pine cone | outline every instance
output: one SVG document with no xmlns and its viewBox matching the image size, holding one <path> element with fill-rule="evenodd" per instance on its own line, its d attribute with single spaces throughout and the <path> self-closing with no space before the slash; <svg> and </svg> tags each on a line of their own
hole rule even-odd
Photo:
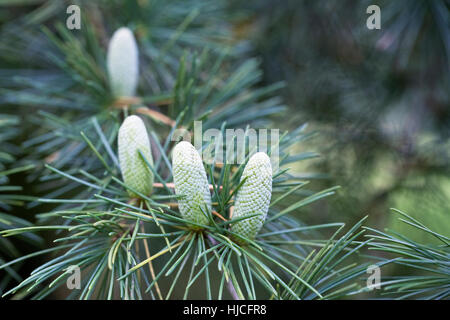
<svg viewBox="0 0 450 320">
<path fill-rule="evenodd" d="M 153 184 L 153 174 L 138 152 L 139 149 L 152 166 L 153 162 L 150 144 L 147 132 L 143 121 L 137 116 L 133 115 L 126 118 L 119 129 L 118 138 L 118 146 L 119 160 L 123 178 L 125 184 L 139 192 L 145 195 L 151 195 Z M 130 190 L 128 190 L 130 197 L 140 197 Z"/>
<path fill-rule="evenodd" d="M 114 96 L 117 97 L 130 97 L 135 95 L 135 93 L 138 81 L 138 67 L 139 63 L 138 58 L 138 49 L 132 32 L 128 28 L 122 27 L 115 32 L 110 41 L 107 54 L 107 67 L 111 89 Z"/>
<path fill-rule="evenodd" d="M 187 220 L 205 225 L 209 225 L 209 219 L 204 215 L 211 213 L 211 197 L 209 189 L 209 185 L 203 164 L 199 154 L 191 143 L 183 141 L 176 145 L 173 151 L 173 175 L 175 187 L 175 191 L 177 195 L 184 195 L 184 198 L 178 200 L 180 213 Z M 194 229 L 198 229 L 198 226 L 190 226 Z"/>
<path fill-rule="evenodd" d="M 270 159 L 266 153 L 258 152 L 252 156 L 245 167 L 241 177 L 241 181 L 246 178 L 246 180 L 237 193 L 233 215 L 233 218 L 244 217 L 253 214 L 258 213 L 258 215 L 248 219 L 242 220 L 233 224 L 230 231 L 249 239 L 253 239 L 262 227 L 267 215 L 271 198 L 272 188 L 272 171 Z M 234 239 L 238 242 L 242 242 L 242 239 Z"/>
</svg>

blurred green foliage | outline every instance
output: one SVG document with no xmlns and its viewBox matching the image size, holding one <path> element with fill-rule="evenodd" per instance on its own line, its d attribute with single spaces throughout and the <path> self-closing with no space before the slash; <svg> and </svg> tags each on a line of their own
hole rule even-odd
<svg viewBox="0 0 450 320">
<path fill-rule="evenodd" d="M 333 183 L 343 186 L 339 196 L 328 202 L 328 207 L 319 206 L 310 215 L 320 220 L 337 214 L 353 221 L 368 213 L 370 224 L 382 227 L 396 224 L 386 213 L 389 207 L 402 208 L 444 234 L 449 234 L 450 210 L 450 26 L 449 2 L 444 0 L 355 1 L 336 1 L 267 0 L 259 1 L 234 2 L 235 24 L 240 35 L 252 39 L 255 54 L 263 56 L 265 82 L 284 80 L 287 84 L 283 94 L 292 110 L 280 121 L 293 124 L 301 120 L 309 122 L 311 127 L 321 132 L 314 143 L 321 147 L 322 158 L 311 168 L 326 174 Z M 377 4 L 381 10 L 381 30 L 369 30 L 366 26 L 367 6 Z"/>
<path fill-rule="evenodd" d="M 115 29 L 127 24 L 134 32 L 140 45 L 142 69 L 139 91 L 143 99 L 159 112 L 174 88 L 176 101 L 168 110 L 173 119 L 182 113 L 187 100 L 193 103 L 184 124 L 215 109 L 209 125 L 218 127 L 224 119 L 237 126 L 252 121 L 262 125 L 274 119 L 274 127 L 296 129 L 301 123 L 309 122 L 308 131 L 316 137 L 293 147 L 295 153 L 312 158 L 317 156 L 309 150 L 320 151 L 321 156 L 305 165 L 292 164 L 297 179 L 315 178 L 312 189 L 324 189 L 334 185 L 341 185 L 337 195 L 302 209 L 300 219 L 308 225 L 340 220 L 354 226 L 367 214 L 366 224 L 376 229 L 391 228 L 415 241 L 428 244 L 416 246 L 433 255 L 447 253 L 442 247 L 427 246 L 435 241 L 434 232 L 447 242 L 450 228 L 450 2 L 445 0 L 381 0 L 376 3 L 381 9 L 381 30 L 368 30 L 366 9 L 373 1 L 328 0 L 191 1 L 120 1 L 72 1 L 86 9 L 86 28 L 75 36 L 66 31 L 61 16 L 69 2 L 57 0 L 2 0 L 0 4 L 0 113 L 9 113 L 0 119 L 0 127 L 8 121 L 9 129 L 0 131 L 0 171 L 15 167 L 25 168 L 30 160 L 42 167 L 42 161 L 60 146 L 67 156 L 72 146 L 67 143 L 67 136 L 80 142 L 79 130 L 90 127 L 94 136 L 99 126 L 104 126 L 111 114 L 101 108 L 112 103 L 104 71 L 104 55 L 109 37 Z M 39 173 L 13 176 L 15 184 L 23 184 L 26 192 L 49 193 L 55 197 L 65 192 L 77 193 L 74 184 L 67 184 L 62 188 L 51 178 L 39 179 Z M 400 208 L 429 227 L 433 232 L 419 232 L 388 213 L 390 207 Z M 23 210 L 17 210 L 5 221 L 28 226 Z M 72 158 L 77 165 L 87 155 L 85 144 Z M 410 270 L 399 264 L 392 267 L 391 273 L 418 272 L 420 268 Z M 198 92 L 209 87 L 210 99 L 196 100 Z M 279 82 L 284 82 L 283 100 L 271 95 L 280 88 Z M 98 169 L 90 157 L 83 163 L 86 169 Z M 99 115 L 101 125 L 85 121 L 94 114 Z M 0 187 L 11 188 L 8 180 L 0 174 Z M 76 166 L 63 157 L 60 167 L 71 168 Z M 286 207 L 298 200 L 296 195 L 286 196 Z M 39 211 L 34 207 L 27 210 L 27 217 Z M 444 286 L 448 271 L 443 267 Z M 117 126 L 109 132 L 112 141 Z M 20 147 L 25 147 L 28 153 L 23 156 Z M 191 68 L 199 60 L 201 68 Z M 20 278 L 10 269 L 10 277 Z M 19 196 L 17 201 L 32 199 Z M 161 127 L 153 125 L 158 133 Z"/>
</svg>

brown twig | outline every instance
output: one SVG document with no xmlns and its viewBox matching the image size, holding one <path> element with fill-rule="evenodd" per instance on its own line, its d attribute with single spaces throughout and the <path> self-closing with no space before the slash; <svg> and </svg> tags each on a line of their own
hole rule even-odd
<svg viewBox="0 0 450 320">
<path fill-rule="evenodd" d="M 119 108 L 125 108 L 133 104 L 139 104 L 141 103 L 141 99 L 138 97 L 127 97 L 123 96 L 125 97 L 120 97 L 115 100 L 112 105 L 112 107 Z"/>
<path fill-rule="evenodd" d="M 218 217 L 222 220 L 226 222 L 227 220 L 221 215 L 216 211 L 214 211 L 213 209 L 212 214 Z"/>
<path fill-rule="evenodd" d="M 234 208 L 234 206 L 231 206 L 229 209 L 229 219 L 231 220 L 233 216 Z"/>
<path fill-rule="evenodd" d="M 142 114 L 146 115 L 156 120 L 169 126 L 173 127 L 176 125 L 176 121 L 175 121 L 169 117 L 157 111 L 150 109 L 146 107 L 141 107 L 136 109 L 136 112 Z"/>
</svg>

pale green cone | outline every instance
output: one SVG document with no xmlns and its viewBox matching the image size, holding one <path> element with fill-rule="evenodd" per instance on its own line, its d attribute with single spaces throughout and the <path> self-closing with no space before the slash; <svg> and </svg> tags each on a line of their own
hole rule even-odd
<svg viewBox="0 0 450 320">
<path fill-rule="evenodd" d="M 153 184 L 153 174 L 145 162 L 140 155 L 138 150 L 140 150 L 150 164 L 153 165 L 153 162 L 150 143 L 144 123 L 138 116 L 133 115 L 127 117 L 122 124 L 119 130 L 118 137 L 118 148 L 119 160 L 124 183 L 128 186 L 145 195 L 151 195 Z M 139 197 L 138 195 L 130 190 L 128 190 L 130 197 Z"/>
<path fill-rule="evenodd" d="M 112 92 L 115 97 L 127 97 L 134 96 L 138 81 L 138 50 L 134 36 L 130 29 L 123 27 L 114 32 L 109 44 L 107 54 L 107 67 L 108 75 Z"/>
<path fill-rule="evenodd" d="M 211 211 L 211 197 L 207 177 L 200 155 L 192 144 L 186 141 L 182 141 L 176 145 L 173 151 L 172 168 L 175 187 L 175 193 L 178 195 L 184 195 L 184 198 L 178 200 L 180 213 L 187 220 L 205 225 L 209 225 L 209 220 L 202 211 L 209 215 Z"/>
<path fill-rule="evenodd" d="M 233 214 L 233 219 L 250 215 L 257 213 L 258 215 L 248 219 L 242 220 L 233 224 L 230 230 L 239 235 L 252 240 L 255 237 L 262 227 L 267 215 L 271 198 L 272 190 L 272 171 L 270 159 L 266 153 L 258 152 L 251 157 L 244 169 L 241 180 L 247 178 L 238 191 L 236 198 Z M 240 241 L 239 238 L 234 240 Z"/>
</svg>

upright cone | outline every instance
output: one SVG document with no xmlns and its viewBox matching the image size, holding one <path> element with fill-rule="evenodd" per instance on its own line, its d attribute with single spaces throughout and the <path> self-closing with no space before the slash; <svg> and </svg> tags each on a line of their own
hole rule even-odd
<svg viewBox="0 0 450 320">
<path fill-rule="evenodd" d="M 138 150 L 140 150 L 151 165 L 153 165 L 152 153 L 148 136 L 144 123 L 138 116 L 133 115 L 126 118 L 119 129 L 118 138 L 118 146 L 119 160 L 124 183 L 128 186 L 145 195 L 151 195 L 153 184 L 153 174 L 145 162 L 140 155 Z M 127 191 L 131 197 L 138 197 L 140 196 L 130 190 Z"/>
<path fill-rule="evenodd" d="M 132 32 L 128 28 L 122 27 L 114 33 L 110 41 L 107 54 L 107 67 L 110 84 L 114 97 L 130 97 L 135 95 L 135 93 L 138 81 L 138 50 L 135 39 Z"/>
<path fill-rule="evenodd" d="M 183 141 L 176 145 L 173 151 L 173 175 L 175 187 L 175 191 L 177 195 L 184 195 L 184 199 L 178 199 L 180 212 L 185 219 L 197 223 L 208 225 L 209 220 L 202 211 L 209 215 L 211 211 L 211 197 L 206 173 L 201 159 L 199 154 L 191 143 Z M 190 226 L 195 229 L 198 229 L 198 226 Z"/>
<path fill-rule="evenodd" d="M 233 219 L 254 214 L 259 215 L 234 223 L 231 228 L 231 231 L 239 235 L 252 240 L 260 230 L 266 218 L 268 211 L 271 198 L 272 188 L 272 171 L 270 159 L 266 153 L 258 152 L 252 156 L 245 167 L 241 177 L 241 181 L 246 178 L 246 180 L 238 191 L 236 198 L 233 215 Z M 235 237 L 237 242 L 242 242 L 242 240 Z"/>
</svg>

